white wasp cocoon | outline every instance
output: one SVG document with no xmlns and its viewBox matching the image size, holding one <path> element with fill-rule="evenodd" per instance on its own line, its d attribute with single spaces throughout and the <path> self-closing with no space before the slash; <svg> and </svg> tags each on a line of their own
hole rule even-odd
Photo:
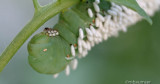
<svg viewBox="0 0 160 84">
<path fill-rule="evenodd" d="M 92 47 L 96 46 L 95 45 L 94 41 L 92 41 L 90 42 L 91 46 Z"/>
<path fill-rule="evenodd" d="M 100 0 L 95 0 L 95 3 L 99 4 L 100 2 Z"/>
<path fill-rule="evenodd" d="M 79 36 L 82 40 L 84 37 L 84 33 L 81 27 L 79 30 Z"/>
<path fill-rule="evenodd" d="M 118 5 L 112 2 L 111 3 L 112 6 L 115 6 Z"/>
<path fill-rule="evenodd" d="M 93 5 L 96 12 L 100 12 L 100 9 L 97 3 L 94 2 Z"/>
<path fill-rule="evenodd" d="M 122 27 L 123 32 L 127 32 L 127 28 L 123 26 Z"/>
<path fill-rule="evenodd" d="M 118 23 L 118 17 L 116 15 L 114 18 L 113 16 L 113 21 Z"/>
<path fill-rule="evenodd" d="M 122 8 L 125 12 L 126 13 L 129 15 L 132 15 L 133 13 L 133 11 L 128 9 L 127 7 L 123 6 L 121 6 Z"/>
<path fill-rule="evenodd" d="M 94 37 L 87 35 L 87 39 L 90 41 L 94 41 L 93 40 Z"/>
<path fill-rule="evenodd" d="M 98 31 L 96 29 L 95 37 L 98 37 L 98 32 L 97 34 Z"/>
<path fill-rule="evenodd" d="M 105 20 L 104 27 L 107 28 L 108 28 L 109 23 L 111 19 L 111 15 L 109 15 L 105 17 L 106 21 Z"/>
<path fill-rule="evenodd" d="M 102 27 L 100 31 L 103 33 L 107 33 L 107 28 L 106 30 L 103 26 L 103 29 Z"/>
<path fill-rule="evenodd" d="M 71 68 L 74 70 L 76 70 L 78 65 L 78 61 L 79 60 L 75 59 L 71 61 Z"/>
<path fill-rule="evenodd" d="M 88 53 L 87 49 L 86 51 L 85 49 L 82 54 L 83 58 L 84 56 L 85 58 Z"/>
<path fill-rule="evenodd" d="M 101 38 L 101 34 L 97 29 L 96 34 L 97 39 L 98 38 Z"/>
<path fill-rule="evenodd" d="M 95 36 L 96 31 L 94 27 L 92 26 L 90 26 L 90 29 Z"/>
<path fill-rule="evenodd" d="M 105 21 L 105 18 L 99 13 L 97 13 L 97 16 L 99 19 L 100 20 L 103 22 Z"/>
<path fill-rule="evenodd" d="M 88 10 L 88 14 L 91 19 L 94 15 L 91 9 L 89 7 Z"/>
<path fill-rule="evenodd" d="M 79 45 L 78 50 L 80 54 L 84 51 L 83 50 L 82 46 L 80 46 Z"/>
<path fill-rule="evenodd" d="M 123 13 L 121 11 L 119 14 L 119 20 L 118 18 L 119 24 L 122 24 Z"/>
<path fill-rule="evenodd" d="M 99 43 L 98 38 L 94 38 L 94 41 L 97 45 Z"/>
<path fill-rule="evenodd" d="M 75 49 L 73 45 L 71 45 L 71 52 L 72 56 L 76 56 Z"/>
<path fill-rule="evenodd" d="M 87 50 L 91 50 L 91 43 L 90 45 L 89 41 L 86 42 L 87 46 Z"/>
<path fill-rule="evenodd" d="M 67 76 L 69 76 L 70 72 L 70 68 L 68 64 L 65 70 L 66 77 Z"/>
<path fill-rule="evenodd" d="M 113 6 L 118 9 L 120 11 L 122 11 L 122 8 L 118 5 Z"/>
<path fill-rule="evenodd" d="M 114 7 L 110 7 L 112 8 L 110 9 L 118 14 L 120 12 L 122 11 L 118 11 L 120 10 Z"/>
<path fill-rule="evenodd" d="M 99 43 L 101 43 L 103 41 L 103 37 L 99 38 L 98 39 Z"/>
<path fill-rule="evenodd" d="M 84 49 L 87 49 L 87 46 L 85 41 L 83 39 L 82 41 L 82 45 Z"/>
<path fill-rule="evenodd" d="M 106 33 L 103 37 L 104 40 L 107 40 L 108 38 L 107 34 Z"/>
<path fill-rule="evenodd" d="M 78 46 L 82 46 L 82 39 L 80 38 L 78 38 Z"/>
<path fill-rule="evenodd" d="M 112 10 L 108 10 L 108 13 L 113 16 L 117 16 L 117 13 L 116 12 Z"/>
<path fill-rule="evenodd" d="M 55 74 L 54 73 L 53 78 L 57 78 L 59 76 L 58 72 L 57 74 Z"/>
<path fill-rule="evenodd" d="M 90 29 L 88 28 L 86 28 L 86 31 L 88 35 L 92 36 L 93 35 Z"/>
<path fill-rule="evenodd" d="M 98 17 L 97 19 L 96 17 L 95 22 L 95 26 L 98 27 L 99 27 L 100 22 Z"/>
<path fill-rule="evenodd" d="M 100 29 L 103 28 L 103 23 L 101 22 L 100 21 L 99 26 Z"/>
</svg>

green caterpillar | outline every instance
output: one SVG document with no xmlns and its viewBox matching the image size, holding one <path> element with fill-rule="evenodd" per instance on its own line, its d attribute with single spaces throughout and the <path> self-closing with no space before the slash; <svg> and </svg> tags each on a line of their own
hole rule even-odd
<svg viewBox="0 0 160 84">
<path fill-rule="evenodd" d="M 95 0 L 85 0 L 87 1 L 82 1 L 77 5 L 66 11 L 61 13 L 60 16 L 59 22 L 52 28 L 45 28 L 44 31 L 34 36 L 28 44 L 28 49 L 29 55 L 28 60 L 29 58 L 29 63 L 32 67 L 35 70 L 40 73 L 49 74 L 55 74 L 60 72 L 64 70 L 69 63 L 74 59 L 75 59 L 79 51 L 80 53 L 81 51 L 81 49 L 77 46 L 80 46 L 78 39 L 80 36 L 80 30 L 83 31 L 84 35 L 84 39 L 82 34 L 82 38 L 85 42 L 85 40 L 88 40 L 87 35 L 88 34 L 86 30 L 86 28 L 88 28 L 92 25 L 96 31 L 97 28 L 95 24 L 96 19 L 97 15 L 93 15 L 93 14 L 89 15 L 88 12 L 88 8 L 90 8 L 94 14 L 96 11 L 94 9 L 93 3 L 96 3 Z M 100 11 L 99 13 L 103 15 L 104 15 L 104 11 L 105 12 L 110 8 L 111 4 L 108 2 L 104 0 L 101 0 L 101 3 L 99 3 Z M 75 53 L 74 51 L 75 49 Z"/>
</svg>

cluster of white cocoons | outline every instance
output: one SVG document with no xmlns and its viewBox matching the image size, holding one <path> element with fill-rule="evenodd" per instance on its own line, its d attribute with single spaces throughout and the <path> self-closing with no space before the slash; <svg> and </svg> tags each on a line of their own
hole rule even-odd
<svg viewBox="0 0 160 84">
<path fill-rule="evenodd" d="M 101 13 L 100 15 L 100 8 L 98 4 L 100 3 L 100 0 L 95 0 L 95 2 L 93 2 L 94 9 L 96 12 L 97 13 L 93 13 L 91 8 L 88 8 L 88 15 L 91 19 L 92 18 L 96 15 L 95 24 L 91 25 L 90 26 L 89 28 L 85 28 L 85 30 L 84 31 L 81 27 L 79 30 L 78 47 L 78 53 L 75 52 L 76 50 L 74 46 L 72 44 L 71 47 L 71 53 L 73 57 L 77 56 L 77 54 L 79 58 L 81 58 L 85 57 L 94 45 L 99 43 L 103 41 L 108 39 L 108 37 L 114 36 L 118 36 L 118 32 L 121 31 L 127 32 L 127 27 L 134 24 L 138 21 L 142 19 L 142 17 L 136 12 L 124 6 L 115 4 L 116 3 L 111 3 L 111 9 L 104 13 L 104 17 Z M 136 0 L 141 7 L 141 8 L 145 10 L 148 15 L 152 16 L 154 13 L 154 12 L 158 10 L 160 6 L 160 0 Z M 67 76 L 70 74 L 70 67 L 74 70 L 76 69 L 78 64 L 78 61 L 75 57 L 75 59 L 71 61 L 70 65 L 67 66 L 65 72 Z M 55 73 L 54 78 L 58 77 L 58 74 L 56 74 Z M 87 37 L 87 40 L 84 40 L 85 37 Z M 84 33 L 85 32 L 88 34 L 84 35 Z M 94 26 L 96 27 L 98 28 L 94 28 Z"/>
</svg>

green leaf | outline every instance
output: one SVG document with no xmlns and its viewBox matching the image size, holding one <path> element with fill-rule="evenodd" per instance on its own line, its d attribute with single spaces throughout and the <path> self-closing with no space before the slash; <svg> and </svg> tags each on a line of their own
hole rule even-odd
<svg viewBox="0 0 160 84">
<path fill-rule="evenodd" d="M 152 20 L 151 19 L 146 13 L 138 4 L 136 1 L 137 0 L 106 0 L 112 2 L 113 2 L 117 4 L 123 5 L 137 12 L 138 13 L 146 20 L 151 24 L 152 24 Z"/>
</svg>

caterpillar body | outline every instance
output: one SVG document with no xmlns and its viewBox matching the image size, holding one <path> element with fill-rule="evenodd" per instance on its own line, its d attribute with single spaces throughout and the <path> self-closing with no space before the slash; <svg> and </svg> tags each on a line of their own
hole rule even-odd
<svg viewBox="0 0 160 84">
<path fill-rule="evenodd" d="M 99 10 L 99 14 L 104 14 L 104 11 L 107 11 L 110 7 L 110 3 L 104 0 L 101 0 L 102 3 L 98 5 L 94 0 L 86 0 L 88 1 L 83 1 L 81 2 L 77 5 L 66 11 L 61 13 L 60 16 L 59 22 L 52 28 L 45 28 L 44 31 L 34 36 L 31 40 L 28 45 L 29 57 L 28 56 L 29 62 L 29 63 L 32 67 L 34 69 L 40 73 L 49 74 L 56 74 L 64 70 L 68 66 L 70 62 L 74 62 L 73 66 L 73 68 L 76 68 L 76 64 L 75 66 L 74 64 L 77 63 L 76 57 L 78 54 L 78 53 L 82 55 L 79 51 L 81 52 L 80 47 L 82 47 L 82 44 L 85 48 L 87 46 L 85 42 L 86 41 L 88 40 L 87 36 L 91 30 L 88 28 L 91 26 L 95 27 L 92 30 L 96 30 L 97 28 L 95 24 L 95 20 L 97 16 L 93 13 L 96 12 L 94 9 L 93 3 L 100 8 L 97 9 L 98 12 Z M 81 43 L 79 41 L 79 37 L 82 41 L 83 40 L 85 41 Z"/>
</svg>

